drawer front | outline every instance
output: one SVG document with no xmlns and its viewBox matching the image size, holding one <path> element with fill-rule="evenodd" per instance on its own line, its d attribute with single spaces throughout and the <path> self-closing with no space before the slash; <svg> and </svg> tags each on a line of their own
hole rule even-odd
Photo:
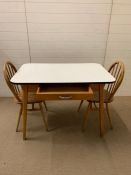
<svg viewBox="0 0 131 175">
<path fill-rule="evenodd" d="M 86 94 L 88 93 L 84 94 L 83 93 L 81 94 L 69 94 L 71 93 L 67 94 L 62 94 L 64 93 L 60 94 L 37 94 L 37 98 L 43 100 L 91 100 L 93 96 L 92 94 Z"/>
<path fill-rule="evenodd" d="M 49 85 L 48 85 L 42 89 L 43 88 L 39 88 L 38 87 L 37 94 L 38 99 L 43 100 L 91 100 L 93 96 L 93 93 L 92 88 L 87 85 L 83 85 L 79 84 L 75 85 L 70 84 L 62 85 L 64 84 L 60 85 L 62 84 L 56 85 L 58 84 L 52 85 L 53 84 Z"/>
</svg>

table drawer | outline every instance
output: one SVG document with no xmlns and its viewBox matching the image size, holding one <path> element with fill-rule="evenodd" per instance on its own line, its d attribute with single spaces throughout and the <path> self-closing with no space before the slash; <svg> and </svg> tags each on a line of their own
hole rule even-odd
<svg viewBox="0 0 131 175">
<path fill-rule="evenodd" d="M 67 83 L 69 84 L 48 84 L 40 85 L 37 91 L 37 97 L 42 100 L 88 100 L 86 99 L 90 100 L 93 96 L 93 92 L 91 88 L 88 84 L 78 84 L 78 83 L 73 84 Z"/>
</svg>

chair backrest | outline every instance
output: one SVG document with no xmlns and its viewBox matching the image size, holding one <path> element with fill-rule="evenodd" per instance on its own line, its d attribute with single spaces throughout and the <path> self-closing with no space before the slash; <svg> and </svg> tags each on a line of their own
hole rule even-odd
<svg viewBox="0 0 131 175">
<path fill-rule="evenodd" d="M 110 67 L 108 71 L 112 74 L 111 75 L 115 77 L 116 81 L 113 83 L 108 84 L 105 86 L 107 91 L 109 92 L 108 100 L 110 101 L 113 97 L 117 90 L 120 86 L 124 77 L 125 69 L 123 62 L 119 61 L 117 61 L 113 63 Z"/>
<path fill-rule="evenodd" d="M 16 84 L 11 83 L 11 81 L 10 80 L 17 71 L 17 70 L 13 64 L 9 61 L 7 61 L 4 66 L 4 71 L 3 69 L 4 77 L 8 86 L 18 102 L 21 102 L 21 99 L 19 98 L 20 92 L 20 86 Z"/>
</svg>

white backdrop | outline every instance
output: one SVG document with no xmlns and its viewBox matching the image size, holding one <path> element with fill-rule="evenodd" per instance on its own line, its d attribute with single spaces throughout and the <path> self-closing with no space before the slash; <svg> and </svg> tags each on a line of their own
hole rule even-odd
<svg viewBox="0 0 131 175">
<path fill-rule="evenodd" d="M 112 62 L 118 58 L 122 59 L 124 61 L 126 68 L 126 75 L 123 84 L 119 90 L 118 95 L 131 95 L 131 83 L 130 79 L 131 71 L 130 66 L 131 68 L 131 0 L 0 0 L 0 96 L 9 96 L 10 94 L 8 89 L 4 81 L 2 72 L 3 68 L 3 64 L 5 61 L 10 59 L 18 68 L 22 63 L 33 62 L 95 62 L 103 64 L 107 69 Z"/>
</svg>

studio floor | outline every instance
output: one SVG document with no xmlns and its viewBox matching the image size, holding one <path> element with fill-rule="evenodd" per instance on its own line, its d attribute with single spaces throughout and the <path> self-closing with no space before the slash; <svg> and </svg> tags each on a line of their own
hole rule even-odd
<svg viewBox="0 0 131 175">
<path fill-rule="evenodd" d="M 23 141 L 21 132 L 15 132 L 16 124 L 18 115 L 19 107 L 12 98 L 0 98 L 0 175 L 130 175 L 131 173 L 131 97 L 116 97 L 114 102 L 110 106 L 110 110 L 112 118 L 114 129 L 110 129 L 106 113 L 105 116 L 105 121 L 106 133 L 103 138 L 99 138 L 99 127 L 98 114 L 96 111 L 89 114 L 89 118 L 87 128 L 85 132 L 81 132 L 82 119 L 86 110 L 87 102 L 85 101 L 79 113 L 77 111 L 78 106 L 80 101 L 47 101 L 48 111 L 48 121 L 50 132 L 45 131 L 44 124 L 40 112 L 28 112 L 27 131 L 27 140 Z"/>
</svg>

